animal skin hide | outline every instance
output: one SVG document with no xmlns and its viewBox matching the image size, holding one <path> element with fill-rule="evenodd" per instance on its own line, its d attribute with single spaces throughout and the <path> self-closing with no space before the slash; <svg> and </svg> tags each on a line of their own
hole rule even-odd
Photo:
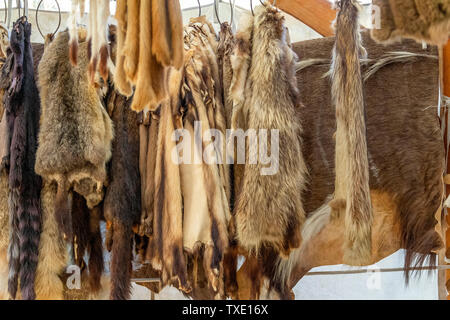
<svg viewBox="0 0 450 320">
<path fill-rule="evenodd" d="M 109 171 L 109 184 L 106 190 L 103 207 L 105 218 L 109 227 L 107 238 L 113 241 L 107 244 L 111 247 L 111 299 L 130 299 L 131 285 L 133 233 L 133 226 L 138 225 L 141 213 L 141 188 L 139 170 L 139 132 L 138 115 L 129 108 L 131 101 L 119 94 L 110 86 L 109 93 L 105 99 L 107 107 L 115 127 L 115 136 L 112 147 L 113 151 Z"/>
<path fill-rule="evenodd" d="M 21 299 L 35 299 L 35 291 L 34 287 L 35 277 L 38 260 L 38 250 L 41 228 L 41 213 L 39 203 L 39 197 L 41 186 L 41 178 L 35 174 L 34 169 L 40 111 L 39 98 L 34 78 L 33 59 L 33 53 L 30 41 L 31 31 L 31 24 L 21 17 L 13 26 L 10 45 L 14 61 L 10 76 L 11 80 L 7 93 L 3 96 L 10 136 L 9 183 L 9 229 L 10 235 L 8 255 L 9 261 L 9 269 L 8 290 L 11 298 L 16 299 L 19 282 Z"/>
<path fill-rule="evenodd" d="M 336 40 L 333 52 L 332 75 L 332 95 L 336 110 L 336 117 L 337 121 L 335 163 L 336 173 L 334 198 L 330 204 L 337 215 L 345 216 L 345 224 L 346 233 L 344 261 L 347 265 L 366 265 L 370 259 L 371 253 L 371 228 L 373 219 L 369 185 L 369 167 L 367 149 L 364 101 L 362 79 L 360 67 L 360 54 L 367 55 L 362 45 L 359 30 L 359 4 L 352 0 L 341 0 L 336 23 Z"/>
<path fill-rule="evenodd" d="M 86 48 L 89 61 L 89 73 L 91 83 L 95 83 L 95 75 L 98 70 L 102 78 L 106 81 L 108 77 L 108 63 L 109 55 L 107 39 L 108 21 L 110 14 L 110 0 L 98 0 L 94 1 L 89 1 L 89 6 L 88 35 L 88 44 Z M 79 43 L 77 22 L 84 16 L 85 0 L 72 0 L 72 5 L 69 20 L 69 31 L 70 35 L 69 42 L 69 57 L 72 64 L 76 66 L 78 62 Z"/>
<path fill-rule="evenodd" d="M 272 175 L 263 175 L 265 166 L 259 158 L 254 165 L 249 163 L 250 153 L 255 156 L 258 149 L 255 141 L 250 141 L 247 150 L 243 181 L 236 199 L 235 213 L 238 239 L 241 245 L 248 250 L 258 252 L 262 246 L 272 246 L 282 254 L 288 255 L 291 249 L 299 246 L 301 241 L 300 228 L 305 218 L 302 202 L 302 197 L 307 173 L 301 149 L 301 124 L 296 120 L 298 111 L 301 107 L 295 76 L 295 62 L 297 57 L 286 41 L 287 32 L 282 14 L 275 8 L 267 4 L 265 9 L 263 5 L 256 9 L 254 18 L 250 68 L 248 76 L 252 84 L 249 95 L 245 102 L 248 106 L 242 107 L 248 110 L 245 127 L 253 129 L 257 131 L 263 129 L 270 131 L 269 139 L 279 144 L 279 151 L 278 171 Z M 267 141 L 266 146 L 260 142 L 260 154 L 272 149 L 272 144 Z M 280 139 L 273 139 L 273 130 L 278 130 Z M 241 70 L 236 70 L 237 78 Z"/>
<path fill-rule="evenodd" d="M 168 98 L 168 75 L 170 67 L 181 69 L 183 61 L 182 21 L 180 3 L 175 0 L 165 0 L 143 1 L 138 0 L 126 1 L 118 1 L 116 15 L 119 30 L 117 63 L 115 75 L 115 84 L 119 92 L 127 96 L 131 95 L 131 84 L 136 86 L 131 108 L 136 111 L 149 110 L 154 111 L 164 99 Z"/>
<path fill-rule="evenodd" d="M 90 209 L 99 204 L 103 198 L 103 185 L 107 179 L 105 166 L 111 155 L 111 143 L 113 136 L 113 130 L 112 123 L 100 100 L 99 94 L 94 86 L 90 85 L 87 74 L 89 60 L 87 56 L 87 42 L 80 42 L 80 47 L 77 66 L 73 67 L 68 58 L 68 41 L 69 35 L 67 31 L 58 34 L 55 40 L 51 42 L 45 50 L 39 66 L 39 83 L 42 108 L 38 150 L 35 169 L 38 174 L 50 181 L 57 181 L 58 189 L 55 206 L 55 213 L 57 221 L 68 239 L 71 239 L 71 217 L 69 208 L 68 195 L 71 188 L 85 198 Z"/>
<path fill-rule="evenodd" d="M 189 134 L 177 145 L 182 162 L 180 166 L 182 191 L 184 203 L 183 232 L 184 249 L 190 253 L 195 265 L 203 259 L 203 269 L 211 291 L 216 298 L 225 298 L 223 260 L 229 244 L 228 235 L 228 227 L 230 219 L 229 202 L 229 171 L 225 161 L 225 141 L 216 140 L 218 144 L 214 144 L 212 149 L 208 142 L 213 141 L 210 129 L 217 129 L 225 138 L 226 123 L 224 112 L 222 88 L 219 78 L 219 69 L 216 52 L 217 48 L 217 42 L 206 19 L 203 17 L 192 21 L 185 29 L 185 39 L 186 57 L 184 83 L 182 93 L 182 104 L 186 111 L 183 122 L 183 127 Z M 196 136 L 198 129 L 202 137 Z M 198 194 L 206 195 L 199 199 Z"/>
<path fill-rule="evenodd" d="M 382 46 L 373 41 L 368 32 L 362 32 L 362 38 L 368 53 L 368 59 L 378 64 L 390 52 L 407 52 L 418 55 L 414 60 L 399 61 L 386 64 L 364 82 L 364 99 L 366 110 L 367 140 L 369 161 L 371 198 L 373 207 L 372 247 L 371 264 L 381 260 L 400 249 L 406 249 L 405 268 L 436 264 L 436 253 L 442 246 L 442 241 L 437 231 L 444 194 L 442 175 L 445 169 L 445 154 L 438 115 L 433 107 L 439 104 L 439 67 L 436 47 L 425 48 L 411 40 L 405 40 L 400 43 Z M 260 258 L 257 270 L 263 270 L 266 277 L 279 292 L 282 298 L 288 296 L 290 291 L 306 273 L 315 267 L 343 263 L 343 245 L 345 237 L 344 217 L 334 217 L 320 208 L 327 203 L 335 188 L 335 148 L 336 114 L 331 95 L 331 83 L 325 75 L 329 72 L 329 63 L 312 65 L 297 72 L 298 86 L 302 89 L 301 100 L 305 107 L 301 109 L 297 120 L 304 123 L 302 148 L 311 178 L 304 193 L 304 203 L 307 219 L 303 228 L 304 238 L 301 246 L 292 252 L 288 260 L 267 254 Z M 329 61 L 336 39 L 332 37 L 299 42 L 293 45 L 295 52 L 305 61 L 312 59 Z M 239 298 L 248 299 L 244 282 L 251 284 L 261 281 L 246 261 L 238 272 Z M 362 71 L 365 76 L 370 70 L 370 65 L 362 64 Z M 409 279 L 411 271 L 407 271 L 404 278 Z M 275 261 L 283 262 L 277 267 Z M 314 235 L 307 236 L 312 230 Z M 282 284 L 287 282 L 285 289 Z"/>
<path fill-rule="evenodd" d="M 374 0 L 373 5 L 379 8 L 375 21 L 380 23 L 380 27 L 372 29 L 371 34 L 373 39 L 379 42 L 390 43 L 400 40 L 402 38 L 410 38 L 420 42 L 424 41 L 430 44 L 443 45 L 447 43 L 450 32 L 450 2 L 447 0 Z"/>
<path fill-rule="evenodd" d="M 186 262 L 183 250 L 183 226 L 182 199 L 180 181 L 180 172 L 179 165 L 172 160 L 172 153 L 176 148 L 175 141 L 172 140 L 172 135 L 175 129 L 175 122 L 178 112 L 178 100 L 171 99 L 163 104 L 160 109 L 160 116 L 158 130 L 154 179 L 155 183 L 154 200 L 153 234 L 152 233 L 146 255 L 147 260 L 150 260 L 154 269 L 161 270 L 162 284 L 163 286 L 175 281 L 178 288 L 185 292 L 191 292 L 191 287 L 188 280 Z M 171 92 L 179 92 L 181 83 L 180 80 L 179 71 L 173 70 L 170 83 L 171 88 Z"/>
</svg>

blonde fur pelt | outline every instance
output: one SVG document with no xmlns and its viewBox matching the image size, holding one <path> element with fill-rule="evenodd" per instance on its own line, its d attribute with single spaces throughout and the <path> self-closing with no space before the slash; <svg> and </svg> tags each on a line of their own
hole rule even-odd
<svg viewBox="0 0 450 320">
<path fill-rule="evenodd" d="M 41 191 L 42 225 L 42 229 L 41 238 L 39 246 L 39 259 L 38 263 L 35 287 L 37 300 L 60 300 L 64 299 L 64 286 L 60 277 L 64 272 L 69 260 L 66 244 L 63 238 L 56 220 L 54 218 L 54 210 L 56 191 L 56 184 L 45 182 Z"/>
<path fill-rule="evenodd" d="M 358 19 L 359 15 L 359 4 L 353 0 L 342 0 L 340 4 L 340 8 L 336 23 L 336 40 L 333 52 L 332 75 L 332 95 L 336 108 L 336 118 L 337 122 L 335 162 L 336 169 L 335 188 L 334 198 L 330 204 L 333 209 L 345 217 L 346 237 L 344 247 L 344 262 L 351 265 L 362 265 L 367 263 L 371 255 L 371 227 L 373 218 L 369 184 L 369 167 L 367 149 L 365 116 L 363 90 L 360 66 L 360 54 L 365 54 L 365 50 L 361 44 Z"/>
<path fill-rule="evenodd" d="M 261 175 L 261 169 L 265 167 L 259 160 L 257 164 L 248 164 L 249 155 L 247 151 L 243 180 L 240 193 L 237 197 L 235 212 L 238 239 L 241 245 L 249 250 L 258 252 L 262 246 L 270 246 L 284 255 L 288 255 L 291 249 L 299 246 L 301 242 L 300 228 L 305 218 L 302 202 L 302 193 L 306 182 L 307 172 L 301 148 L 301 124 L 296 120 L 297 109 L 301 107 L 295 75 L 295 63 L 297 58 L 287 42 L 287 32 L 282 14 L 275 8 L 266 3 L 266 7 L 262 6 L 256 8 L 253 26 L 251 61 L 248 77 L 252 83 L 251 96 L 246 100 L 248 112 L 245 127 L 254 129 L 279 130 L 279 151 L 278 171 L 273 175 Z M 267 142 L 267 149 L 271 149 L 271 143 Z"/>
</svg>

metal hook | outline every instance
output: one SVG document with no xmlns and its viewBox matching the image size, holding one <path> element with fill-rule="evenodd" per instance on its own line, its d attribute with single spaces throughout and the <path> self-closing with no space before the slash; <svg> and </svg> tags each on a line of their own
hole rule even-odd
<svg viewBox="0 0 450 320">
<path fill-rule="evenodd" d="M 43 0 L 40 0 L 36 9 L 36 24 L 39 32 L 44 39 L 45 39 L 45 37 L 40 28 L 38 20 L 38 15 L 40 6 Z M 59 29 L 61 24 L 61 18 L 62 20 L 61 14 L 61 10 L 59 5 L 58 0 L 55 0 L 56 4 L 58 8 L 59 18 L 58 25 L 56 29 L 52 34 L 52 38 L 54 36 Z"/>
<path fill-rule="evenodd" d="M 232 0 L 229 0 L 231 16 L 230 19 L 230 25 L 232 25 L 234 17 L 234 9 L 235 5 L 233 4 L 232 3 Z M 221 20 L 220 22 L 219 16 L 216 5 L 216 2 L 214 2 L 215 15 L 218 21 L 219 25 L 222 25 Z M 235 2 L 235 0 L 233 0 L 233 3 L 236 3 Z"/>
<path fill-rule="evenodd" d="M 222 24 L 219 18 L 218 12 L 217 9 L 217 4 L 218 4 L 215 0 L 213 4 L 214 7 L 215 15 L 218 21 L 219 25 L 220 25 Z"/>
<path fill-rule="evenodd" d="M 200 17 L 202 12 L 201 11 L 201 5 L 200 0 L 197 0 L 198 4 L 199 13 L 198 17 Z"/>
<path fill-rule="evenodd" d="M 253 4 L 252 0 L 250 0 L 250 4 L 252 15 L 255 16 L 253 8 Z"/>
<path fill-rule="evenodd" d="M 8 1 L 4 0 L 5 10 L 5 16 L 4 23 L 6 26 L 8 15 L 8 7 L 7 2 Z"/>
</svg>

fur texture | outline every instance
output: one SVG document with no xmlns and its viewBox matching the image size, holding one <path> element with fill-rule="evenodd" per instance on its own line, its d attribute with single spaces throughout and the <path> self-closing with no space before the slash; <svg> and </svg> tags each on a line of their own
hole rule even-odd
<svg viewBox="0 0 450 320">
<path fill-rule="evenodd" d="M 135 0 L 124 2 L 119 2 L 117 16 L 119 32 L 118 53 L 117 61 L 118 65 L 115 82 L 118 89 L 125 95 L 130 96 L 130 84 L 135 85 L 135 91 L 131 108 L 136 111 L 149 110 L 155 111 L 158 107 L 168 96 L 169 68 L 181 69 L 183 62 L 183 42 L 181 9 L 178 1 L 170 0 L 140 1 Z"/>
<path fill-rule="evenodd" d="M 248 75 L 252 84 L 249 100 L 248 113 L 245 127 L 255 129 L 279 129 L 279 141 L 280 155 L 278 172 L 271 176 L 261 175 L 261 169 L 265 167 L 259 160 L 257 164 L 248 164 L 249 155 L 246 151 L 246 164 L 240 193 L 237 197 L 235 211 L 238 240 L 242 246 L 250 250 L 258 251 L 263 246 L 271 246 L 286 256 L 291 249 L 299 246 L 301 241 L 300 228 L 305 218 L 301 197 L 307 177 L 307 172 L 301 149 L 301 124 L 294 120 L 300 107 L 298 91 L 295 76 L 295 64 L 296 56 L 286 41 L 286 29 L 282 15 L 274 7 L 267 5 L 267 8 L 261 6 L 256 9 L 253 26 L 252 59 Z M 248 151 L 252 149 L 249 142 Z M 268 151 L 271 146 L 268 141 Z M 274 194 L 270 198 L 267 194 Z"/>
<path fill-rule="evenodd" d="M 450 3 L 446 0 L 374 0 L 373 4 L 378 6 L 380 9 L 381 28 L 372 30 L 372 36 L 374 40 L 385 43 L 397 41 L 403 38 L 409 38 L 420 42 L 424 41 L 430 44 L 443 45 L 447 43 L 450 32 Z"/>
<path fill-rule="evenodd" d="M 40 108 L 38 94 L 34 78 L 33 55 L 30 39 L 31 33 L 31 26 L 25 19 L 20 19 L 14 24 L 11 36 L 11 46 L 14 62 L 11 76 L 12 80 L 8 92 L 4 97 L 4 101 L 11 138 L 10 146 L 9 189 L 9 216 L 10 230 L 9 253 L 9 271 L 8 290 L 11 298 L 15 300 L 19 281 L 20 283 L 20 294 L 23 299 L 35 299 L 34 281 L 38 260 L 38 251 L 41 228 L 41 215 L 39 201 L 39 197 L 41 186 L 41 178 L 35 174 L 34 169 L 39 121 Z"/>
<path fill-rule="evenodd" d="M 132 268 L 132 258 L 133 232 L 132 228 L 139 223 L 141 211 L 141 203 L 139 165 L 139 140 L 138 115 L 129 108 L 131 102 L 116 92 L 113 88 L 109 88 L 109 92 L 105 99 L 115 127 L 115 136 L 112 147 L 113 151 L 109 171 L 109 184 L 106 190 L 103 207 L 105 219 L 109 222 L 108 237 L 112 239 L 111 266 L 111 299 L 130 299 L 131 285 L 130 281 Z"/>
<path fill-rule="evenodd" d="M 111 156 L 111 143 L 113 136 L 112 122 L 101 103 L 98 92 L 89 82 L 86 71 L 89 61 L 86 55 L 86 42 L 80 43 L 80 49 L 77 66 L 73 68 L 68 58 L 68 32 L 62 32 L 47 46 L 39 66 L 39 83 L 42 108 L 38 150 L 35 169 L 37 173 L 50 181 L 56 181 L 58 185 L 55 214 L 58 221 L 69 239 L 71 239 L 71 221 L 68 200 L 68 192 L 72 188 L 86 199 L 89 209 L 94 207 L 103 199 L 103 185 L 107 179 L 105 165 Z"/>
<path fill-rule="evenodd" d="M 373 219 L 369 185 L 369 166 L 367 149 L 365 115 L 363 89 L 360 65 L 360 53 L 365 54 L 365 50 L 362 46 L 359 31 L 359 4 L 352 0 L 341 0 L 336 23 L 336 40 L 333 52 L 332 75 L 332 95 L 336 110 L 336 117 L 337 121 L 335 162 L 336 170 L 334 199 L 329 205 L 345 217 L 346 240 L 344 262 L 351 265 L 364 265 L 369 261 L 371 254 L 371 227 Z"/>
<path fill-rule="evenodd" d="M 228 166 L 221 164 L 216 160 L 225 160 L 224 151 L 225 141 L 208 153 L 208 158 L 205 162 L 204 154 L 211 138 L 210 128 L 218 130 L 224 135 L 226 127 L 225 113 L 217 56 L 217 42 L 208 25 L 204 19 L 198 19 L 185 28 L 185 46 L 188 50 L 186 55 L 184 83 L 182 93 L 182 104 L 186 111 L 183 122 L 183 126 L 190 134 L 191 139 L 186 141 L 192 145 L 187 147 L 185 141 L 178 145 L 183 153 L 190 149 L 193 163 L 184 163 L 180 166 L 181 174 L 182 191 L 184 203 L 183 234 L 184 247 L 190 253 L 195 264 L 203 263 L 203 271 L 211 292 L 215 298 L 225 298 L 223 261 L 225 252 L 228 248 L 229 243 L 228 234 L 228 227 L 230 220 L 229 201 L 230 197 L 229 176 Z M 196 122 L 200 123 L 203 140 L 199 141 L 195 137 L 194 130 Z M 205 198 L 199 199 L 197 194 L 204 194 Z M 195 163 L 197 158 L 202 159 L 200 164 Z M 199 284 L 194 280 L 194 287 Z M 194 279 L 200 276 L 195 274 Z"/>
</svg>

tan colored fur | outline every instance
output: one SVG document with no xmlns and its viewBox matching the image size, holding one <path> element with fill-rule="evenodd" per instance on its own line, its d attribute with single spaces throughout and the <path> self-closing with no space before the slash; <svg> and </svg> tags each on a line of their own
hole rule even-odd
<svg viewBox="0 0 450 320">
<path fill-rule="evenodd" d="M 331 207 L 345 217 L 345 239 L 344 260 L 347 264 L 354 265 L 366 264 L 370 257 L 371 247 L 370 239 L 372 220 L 372 213 L 369 184 L 369 167 L 367 149 L 364 101 L 359 56 L 364 50 L 361 46 L 361 40 L 359 32 L 359 5 L 352 0 L 343 0 L 337 17 L 336 34 L 336 43 L 333 53 L 332 76 L 332 94 L 336 109 L 336 117 L 337 121 L 335 161 L 336 171 L 334 200 L 330 203 Z"/>
</svg>

